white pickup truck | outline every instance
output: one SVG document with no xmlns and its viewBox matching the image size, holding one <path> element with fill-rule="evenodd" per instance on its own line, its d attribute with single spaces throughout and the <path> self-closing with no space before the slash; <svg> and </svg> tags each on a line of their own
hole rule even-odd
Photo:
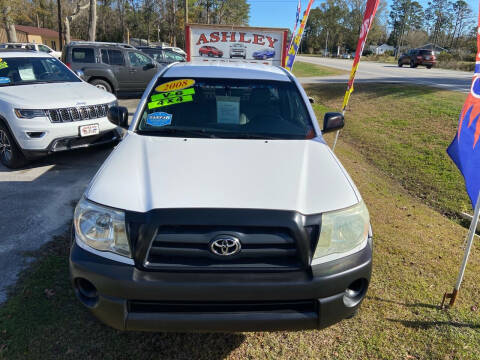
<svg viewBox="0 0 480 360">
<path fill-rule="evenodd" d="M 170 65 L 154 78 L 144 93 L 129 127 L 126 108 L 110 107 L 109 118 L 114 124 L 128 129 L 126 136 L 102 166 L 76 207 L 70 261 L 71 278 L 78 299 L 106 324 L 124 330 L 181 331 L 239 331 L 316 329 L 328 326 L 354 314 L 365 296 L 370 280 L 372 261 L 372 236 L 367 208 L 352 180 L 325 142 L 306 93 L 292 74 L 279 67 L 245 64 L 183 64 Z M 338 130 L 345 124 L 342 114 L 326 113 L 322 132 Z"/>
</svg>

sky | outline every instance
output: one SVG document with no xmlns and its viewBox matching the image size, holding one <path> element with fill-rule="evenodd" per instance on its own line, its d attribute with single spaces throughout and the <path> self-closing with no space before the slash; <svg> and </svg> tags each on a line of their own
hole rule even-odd
<svg viewBox="0 0 480 360">
<path fill-rule="evenodd" d="M 290 28 L 292 31 L 295 21 L 295 17 L 298 0 L 246 0 L 250 5 L 250 26 L 269 27 Z M 474 14 L 478 14 L 478 6 L 479 2 L 475 0 L 466 0 L 472 9 Z M 315 0 L 312 6 L 312 9 L 319 6 L 324 0 Z M 308 0 L 301 0 L 302 6 L 302 14 L 308 4 Z M 419 2 L 425 7 L 428 1 L 429 0 L 420 0 Z M 390 0 L 389 3 L 393 0 Z"/>
</svg>

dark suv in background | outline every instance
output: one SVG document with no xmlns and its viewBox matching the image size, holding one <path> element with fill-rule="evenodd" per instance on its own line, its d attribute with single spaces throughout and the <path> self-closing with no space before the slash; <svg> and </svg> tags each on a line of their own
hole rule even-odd
<svg viewBox="0 0 480 360">
<path fill-rule="evenodd" d="M 398 61 L 398 66 L 401 67 L 404 65 L 410 65 L 411 68 L 415 68 L 419 65 L 424 65 L 429 69 L 436 64 L 436 58 L 434 53 L 432 50 L 424 49 L 413 49 L 401 55 Z"/>
<path fill-rule="evenodd" d="M 137 48 L 148 55 L 152 58 L 158 63 L 163 65 L 167 65 L 171 63 L 178 62 L 185 62 L 186 60 L 182 54 L 175 52 L 171 50 L 150 46 L 138 46 Z"/>
<path fill-rule="evenodd" d="M 97 87 L 112 93 L 143 93 L 146 87 L 152 78 L 163 66 L 155 61 L 151 57 L 132 46 L 127 44 L 92 42 L 72 42 L 65 46 L 62 55 L 62 61 L 70 68 L 75 71 L 81 70 L 84 74 L 84 80 Z"/>
</svg>

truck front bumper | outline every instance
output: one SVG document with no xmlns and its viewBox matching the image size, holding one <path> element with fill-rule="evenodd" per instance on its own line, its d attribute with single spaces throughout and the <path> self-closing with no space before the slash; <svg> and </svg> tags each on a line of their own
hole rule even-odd
<svg viewBox="0 0 480 360">
<path fill-rule="evenodd" d="M 70 269 L 72 282 L 78 299 L 106 324 L 120 330 L 193 332 L 223 332 L 319 329 L 331 325 L 355 314 L 366 293 L 370 279 L 372 264 L 372 240 L 369 239 L 367 246 L 361 251 L 343 258 L 314 266 L 307 271 L 276 272 L 165 272 L 140 270 L 133 265 L 123 264 L 94 254 L 81 248 L 73 241 L 70 257 Z"/>
</svg>

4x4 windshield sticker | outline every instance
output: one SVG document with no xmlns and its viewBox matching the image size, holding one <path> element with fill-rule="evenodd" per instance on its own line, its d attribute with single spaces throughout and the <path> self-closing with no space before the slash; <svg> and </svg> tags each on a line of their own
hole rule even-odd
<svg viewBox="0 0 480 360">
<path fill-rule="evenodd" d="M 160 85 L 155 88 L 156 93 L 157 92 L 168 92 L 192 87 L 195 83 L 195 80 L 191 79 L 180 79 L 178 80 L 174 80 Z"/>
<path fill-rule="evenodd" d="M 0 69 L 8 68 L 8 65 L 6 61 L 1 58 L 0 59 Z"/>
<path fill-rule="evenodd" d="M 147 115 L 146 124 L 159 127 L 162 126 L 170 125 L 172 120 L 172 114 L 170 114 L 163 112 L 155 112 Z"/>
<path fill-rule="evenodd" d="M 0 84 L 9 84 L 10 82 L 10 78 L 8 77 L 0 77 Z"/>
<path fill-rule="evenodd" d="M 195 92 L 193 88 L 189 89 L 181 90 L 165 93 L 162 93 L 151 96 L 151 102 L 148 103 L 148 109 L 152 109 L 181 103 L 189 102 L 193 101 L 193 96 Z"/>
</svg>

